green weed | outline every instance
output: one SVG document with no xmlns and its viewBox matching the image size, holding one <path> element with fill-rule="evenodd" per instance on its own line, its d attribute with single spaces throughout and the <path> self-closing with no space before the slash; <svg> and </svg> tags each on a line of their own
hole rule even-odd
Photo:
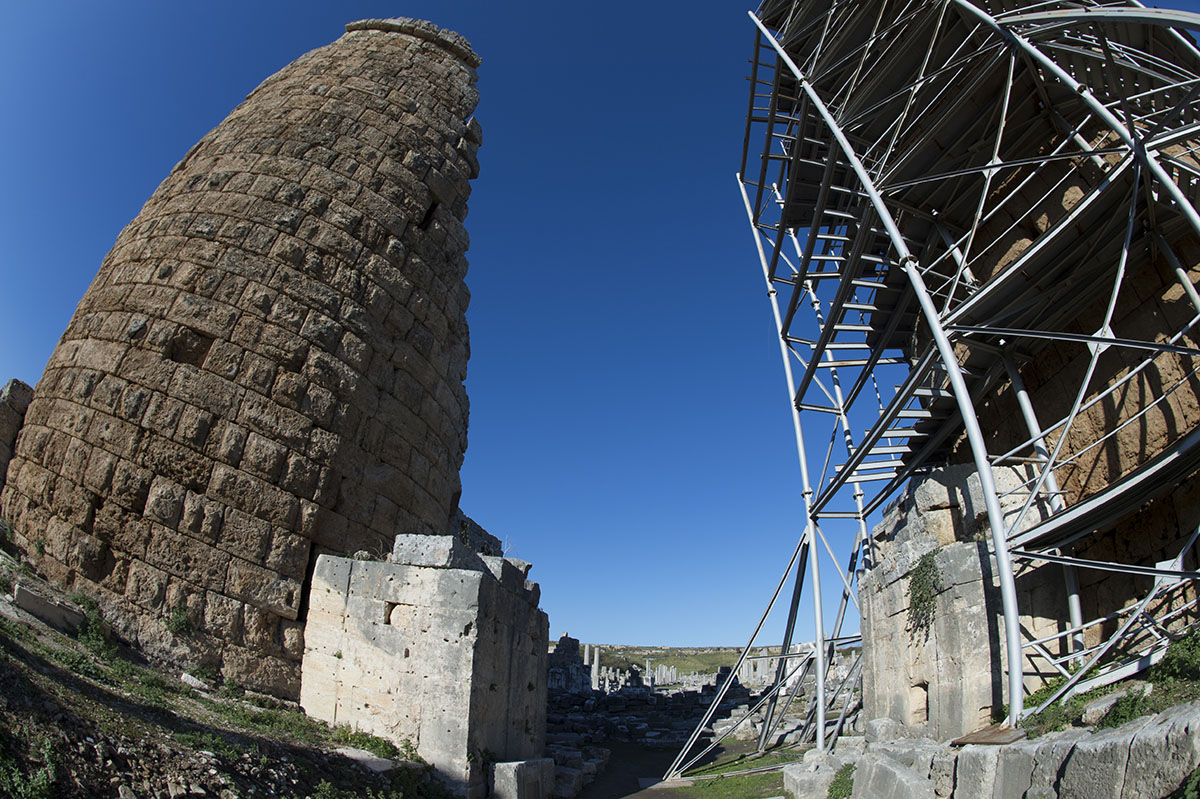
<svg viewBox="0 0 1200 799">
<path fill-rule="evenodd" d="M 169 632 L 176 636 L 189 636 L 193 634 L 194 630 L 194 626 L 185 604 L 179 603 L 172 607 L 170 610 L 166 625 Z"/>
<path fill-rule="evenodd" d="M 208 751 L 231 758 L 238 758 L 244 753 L 242 749 L 232 744 L 223 737 L 212 732 L 177 732 L 174 737 L 181 743 L 195 750 Z"/>
<path fill-rule="evenodd" d="M 910 573 L 908 590 L 909 594 L 908 623 L 912 632 L 921 632 L 927 639 L 935 615 L 937 594 L 943 590 L 936 562 L 937 549 L 923 554 Z"/>
<path fill-rule="evenodd" d="M 1152 709 L 1152 702 L 1144 693 L 1137 691 L 1132 691 L 1118 698 L 1096 725 L 1097 728 L 1106 728 L 1119 726 L 1134 719 L 1157 712 Z"/>
<path fill-rule="evenodd" d="M 379 757 L 396 760 L 401 759 L 413 759 L 404 756 L 402 750 L 386 739 L 380 738 L 364 731 L 354 729 L 347 725 L 341 725 L 332 729 L 329 737 L 332 741 L 368 751 Z M 411 742 L 407 742 L 409 750 L 413 748 Z M 415 755 L 415 750 L 411 753 Z"/>
<path fill-rule="evenodd" d="M 1175 680 L 1200 680 L 1200 629 L 1195 629 L 1171 644 L 1162 660 L 1150 668 L 1147 673 L 1148 678 L 1156 684 Z"/>
<path fill-rule="evenodd" d="M 365 789 L 365 793 L 355 789 L 344 789 L 336 787 L 327 780 L 322 780 L 316 787 L 315 791 L 308 795 L 308 799 L 361 799 L 365 797 L 369 799 L 402 799 L 405 795 L 403 791 L 394 788 L 375 790 L 371 788 Z"/>
<path fill-rule="evenodd" d="M 757 797 L 766 797 L 777 796 L 783 793 L 783 778 L 782 771 L 772 771 L 744 775 L 724 776 L 697 782 L 693 788 L 695 795 L 704 799 L 753 799 Z"/>
<path fill-rule="evenodd" d="M 836 773 L 827 790 L 827 799 L 849 799 L 852 793 L 853 787 L 853 777 L 855 769 L 855 763 L 845 763 Z"/>
<path fill-rule="evenodd" d="M 55 788 L 56 780 L 56 768 L 53 747 L 49 739 L 42 739 L 40 749 L 41 766 L 31 770 L 30 764 L 23 764 L 13 757 L 0 753 L 0 795 L 14 799 L 55 799 L 57 792 Z"/>
</svg>

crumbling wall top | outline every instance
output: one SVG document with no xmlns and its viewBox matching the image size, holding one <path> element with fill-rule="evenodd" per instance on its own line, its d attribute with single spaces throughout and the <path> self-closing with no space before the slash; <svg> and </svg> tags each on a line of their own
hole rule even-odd
<svg viewBox="0 0 1200 799">
<path fill-rule="evenodd" d="M 477 68 L 481 62 L 480 57 L 476 54 L 467 40 L 456 32 L 444 29 L 428 21 L 402 17 L 384 19 L 365 19 L 346 24 L 346 32 L 371 30 L 404 33 L 438 44 L 459 57 L 471 68 Z"/>
</svg>

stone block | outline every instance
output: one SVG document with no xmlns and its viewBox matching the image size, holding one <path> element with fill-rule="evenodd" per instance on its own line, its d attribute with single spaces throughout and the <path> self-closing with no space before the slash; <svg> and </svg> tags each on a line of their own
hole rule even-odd
<svg viewBox="0 0 1200 799">
<path fill-rule="evenodd" d="M 13 604 L 51 626 L 64 632 L 73 633 L 77 631 L 84 620 L 84 614 L 75 608 L 53 599 L 45 597 L 31 590 L 19 581 L 13 591 Z"/>
<path fill-rule="evenodd" d="M 456 537 L 451 535 L 430 535 L 404 534 L 396 537 L 390 558 L 391 562 L 397 564 L 437 568 L 482 570 L 486 568 L 478 555 Z"/>
<path fill-rule="evenodd" d="M 1059 786 L 1059 795 L 1087 797 L 1091 799 L 1118 799 L 1122 795 L 1130 752 L 1130 741 L 1133 734 L 1149 722 L 1145 719 L 1139 719 L 1117 728 L 1109 729 L 1081 739 L 1076 742 L 1065 764 Z"/>
<path fill-rule="evenodd" d="M 854 776 L 854 787 L 852 796 L 856 799 L 934 799 L 935 794 L 933 782 L 900 764 L 888 757 L 868 751 L 858 762 Z"/>
<path fill-rule="evenodd" d="M 491 571 L 354 560 L 323 555 L 317 560 L 307 622 L 301 696 L 307 712 L 321 719 L 350 724 L 398 742 L 407 737 L 457 792 L 472 796 L 485 790 L 487 775 L 473 754 L 488 750 L 510 764 L 542 754 L 545 720 L 546 626 L 544 614 L 504 589 Z M 547 775 L 541 790 L 548 792 L 554 779 Z M 448 557 L 433 557 L 432 563 L 447 563 Z M 418 536 L 446 540 L 450 537 Z"/>
<path fill-rule="evenodd" d="M 1021 799 L 1030 788 L 1035 759 L 1039 745 L 1038 741 L 1025 740 L 1004 746 L 998 747 L 994 789 L 992 796 L 996 799 Z"/>
<path fill-rule="evenodd" d="M 943 799 L 953 795 L 956 785 L 957 750 L 949 749 L 943 749 L 933 757 L 930 770 L 930 778 L 934 783 L 936 796 Z"/>
<path fill-rule="evenodd" d="M 908 737 L 907 727 L 892 718 L 882 717 L 873 719 L 866 723 L 865 740 L 868 744 L 887 741 L 891 741 Z"/>
<path fill-rule="evenodd" d="M 521 594 L 525 588 L 525 577 L 523 572 L 513 563 L 511 559 L 495 556 L 479 555 L 480 559 L 488 570 L 492 573 L 505 589 L 516 594 Z"/>
<path fill-rule="evenodd" d="M 0 390 L 0 405 L 11 407 L 23 416 L 33 399 L 33 388 L 19 379 L 9 379 Z"/>
<path fill-rule="evenodd" d="M 554 759 L 549 758 L 539 758 L 528 760 L 491 764 L 490 794 L 496 799 L 548 799 L 553 792 L 556 780 Z"/>
<path fill-rule="evenodd" d="M 1126 772 L 1132 778 L 1124 780 L 1122 799 L 1157 799 L 1168 794 L 1180 785 L 1187 776 L 1200 765 L 1200 702 L 1190 702 L 1170 709 L 1151 718 L 1148 723 L 1133 734 Z"/>
<path fill-rule="evenodd" d="M 837 772 L 847 760 L 833 756 L 827 756 L 810 762 L 807 755 L 803 762 L 785 766 L 783 770 L 784 792 L 795 799 L 808 799 L 808 797 L 826 797 L 829 786 Z"/>
<path fill-rule="evenodd" d="M 555 767 L 555 782 L 552 796 L 556 799 L 572 799 L 580 793 L 583 787 L 583 775 L 581 770 L 560 765 Z"/>
<path fill-rule="evenodd" d="M 1086 730 L 1073 729 L 1050 734 L 1036 739 L 1037 747 L 1034 754 L 1034 761 L 1030 781 L 1029 793 L 1047 792 L 1052 796 L 1056 796 L 1064 764 L 1070 755 L 1077 741 L 1087 737 L 1090 733 Z"/>
<path fill-rule="evenodd" d="M 962 748 L 958 755 L 956 767 L 955 795 L 975 797 L 991 797 L 995 781 L 999 748 L 994 746 L 969 745 Z"/>
</svg>

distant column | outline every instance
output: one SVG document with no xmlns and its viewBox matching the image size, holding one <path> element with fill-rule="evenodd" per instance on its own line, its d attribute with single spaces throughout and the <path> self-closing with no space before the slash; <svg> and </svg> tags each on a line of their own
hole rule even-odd
<svg viewBox="0 0 1200 799">
<path fill-rule="evenodd" d="M 598 646 L 593 649 L 591 666 L 592 670 L 591 677 L 591 686 L 593 690 L 600 690 L 600 649 Z"/>
</svg>

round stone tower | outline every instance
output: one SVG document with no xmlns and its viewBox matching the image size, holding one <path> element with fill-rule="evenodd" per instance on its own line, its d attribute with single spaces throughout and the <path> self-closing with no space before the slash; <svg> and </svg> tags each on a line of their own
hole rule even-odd
<svg viewBox="0 0 1200 799">
<path fill-rule="evenodd" d="M 20 545 L 51 580 L 96 595 L 121 633 L 152 651 L 220 665 L 228 679 L 283 695 L 296 695 L 308 583 L 317 553 L 387 553 L 397 532 L 450 533 L 460 489 L 458 474 L 466 444 L 467 400 L 463 386 L 468 358 L 465 215 L 481 132 L 473 119 L 477 57 L 463 38 L 425 22 L 396 19 L 353 22 L 340 40 L 303 56 L 270 78 L 186 154 L 116 241 L 53 354 L 26 415 L 0 503 Z"/>
</svg>

